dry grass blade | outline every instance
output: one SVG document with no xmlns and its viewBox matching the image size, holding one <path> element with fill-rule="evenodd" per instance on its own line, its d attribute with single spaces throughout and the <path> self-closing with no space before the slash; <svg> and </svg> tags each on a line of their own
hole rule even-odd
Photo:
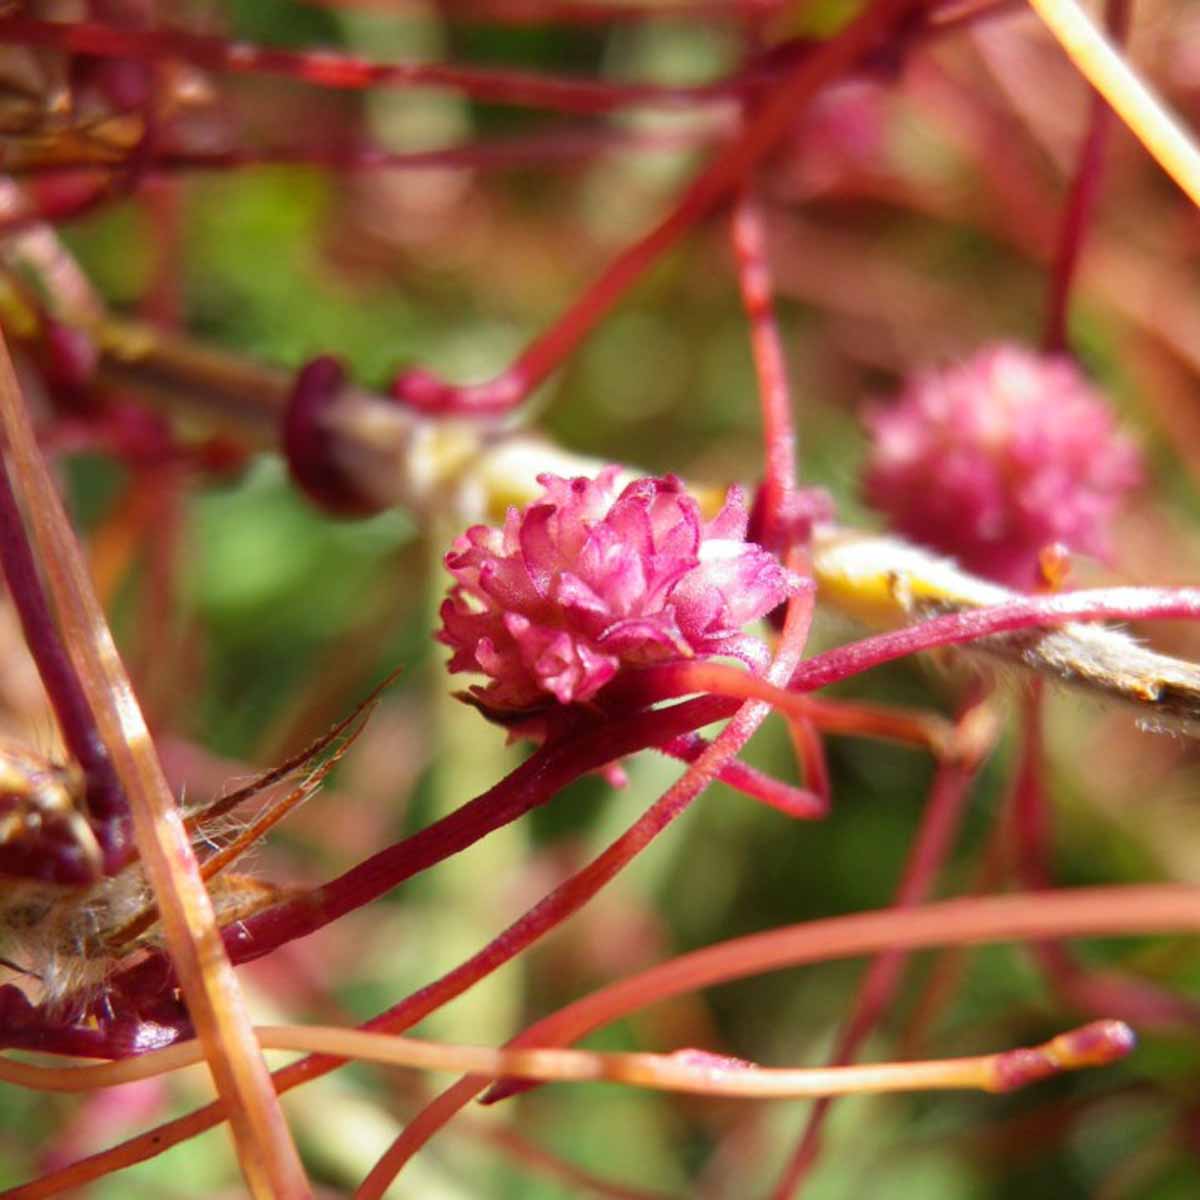
<svg viewBox="0 0 1200 1200">
<path fill-rule="evenodd" d="M 145 723 L 95 595 L 79 548 L 51 478 L 35 442 L 6 346 L 0 339 L 0 423 L 7 441 L 9 475 L 30 521 L 62 629 L 80 680 L 129 802 L 138 849 L 160 911 L 165 938 L 220 1097 L 228 1112 L 245 1178 L 254 1197 L 294 1198 L 311 1194 L 251 1025 L 234 971 L 225 954 L 212 907 L 177 806 L 164 777 Z"/>
<path fill-rule="evenodd" d="M 1029 0 L 1030 4 L 1081 73 L 1104 98 L 1146 148 L 1195 204 L 1200 205 L 1200 153 L 1188 134 L 1074 0 Z"/>
<path fill-rule="evenodd" d="M 343 739 L 342 745 L 333 754 L 331 761 L 327 764 L 326 773 L 357 738 L 382 694 L 401 674 L 401 667 L 391 672 L 362 700 L 344 717 L 303 749 L 254 779 L 248 784 L 188 813 L 185 821 L 190 831 L 201 827 L 203 823 L 233 810 L 252 797 L 259 794 L 302 767 L 312 763 L 339 739 Z"/>
<path fill-rule="evenodd" d="M 278 780 L 284 772 L 322 752 L 339 736 L 345 737 L 325 761 L 317 766 L 283 797 L 272 802 L 227 844 L 200 863 L 201 877 L 208 882 L 243 855 L 293 810 L 312 796 L 357 738 L 382 689 L 394 678 L 394 673 L 347 717 L 287 764 L 261 777 L 265 784 L 258 781 L 224 798 L 205 813 L 217 810 L 221 812 Z M 159 920 L 157 904 L 151 906 L 107 939 L 108 946 L 118 953 Z M 194 813 L 185 824 L 189 830 L 196 826 Z"/>
</svg>

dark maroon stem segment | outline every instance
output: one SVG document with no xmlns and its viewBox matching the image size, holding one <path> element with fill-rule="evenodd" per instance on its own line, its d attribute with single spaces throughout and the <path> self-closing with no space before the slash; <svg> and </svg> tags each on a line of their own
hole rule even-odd
<svg viewBox="0 0 1200 1200">
<path fill-rule="evenodd" d="M 336 462 L 331 452 L 331 439 L 322 424 L 325 415 L 341 394 L 346 381 L 345 371 L 340 362 L 331 356 L 321 356 L 305 364 L 298 373 L 288 398 L 282 424 L 281 439 L 283 452 L 293 481 L 322 509 L 340 516 L 364 516 L 379 511 L 380 506 L 362 493 L 353 480 Z"/>
<path fill-rule="evenodd" d="M 87 803 L 93 827 L 105 856 L 105 870 L 116 870 L 125 862 L 125 836 L 126 800 L 92 712 L 50 610 L 11 483 L 6 462 L 0 468 L 0 563 L 28 645 L 56 716 L 65 745 L 85 773 L 87 784 Z"/>
<path fill-rule="evenodd" d="M 318 889 L 230 926 L 223 931 L 227 953 L 235 964 L 256 959 L 286 943 L 312 933 L 480 840 L 486 835 L 551 800 L 564 786 L 587 772 L 643 749 L 666 745 L 681 735 L 733 714 L 739 701 L 704 697 L 651 713 L 641 713 L 591 729 L 577 730 L 543 747 L 495 786 L 432 825 L 383 850 Z M 112 989 L 128 998 L 133 1007 L 173 986 L 173 978 L 158 954 L 113 978 Z"/>
<path fill-rule="evenodd" d="M 297 902 L 280 905 L 225 931 L 226 947 L 234 963 L 256 958 L 283 943 L 308 934 L 374 899 L 419 872 L 473 844 L 487 834 L 552 799 L 567 784 L 587 772 L 643 748 L 663 744 L 688 731 L 730 714 L 738 702 L 700 698 L 661 712 L 643 713 L 543 748 L 493 788 L 431 826 L 377 854 Z"/>
</svg>

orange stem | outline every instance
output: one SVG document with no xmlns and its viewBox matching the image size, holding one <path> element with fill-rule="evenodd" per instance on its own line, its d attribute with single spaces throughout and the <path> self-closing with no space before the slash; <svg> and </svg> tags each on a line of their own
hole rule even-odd
<svg viewBox="0 0 1200 1200">
<path fill-rule="evenodd" d="M 697 989 L 767 971 L 897 949 L 912 950 L 941 946 L 1018 942 L 1047 937 L 1098 937 L 1200 932 L 1200 887 L 1176 884 L 1069 889 L 1016 895 L 959 898 L 901 912 L 890 909 L 813 921 L 719 943 L 621 980 L 568 1006 L 524 1031 L 516 1044 L 567 1045 L 592 1030 L 655 1003 Z M 146 1160 L 218 1124 L 225 1116 L 220 1104 L 215 1103 L 165 1123 L 119 1145 L 0 1194 L 0 1200 L 40 1200 Z M 281 1093 L 337 1068 L 342 1059 L 317 1059 L 294 1063 L 276 1072 L 275 1085 Z M 478 1080 L 462 1081 L 436 1101 L 446 1120 L 482 1088 Z"/>
</svg>

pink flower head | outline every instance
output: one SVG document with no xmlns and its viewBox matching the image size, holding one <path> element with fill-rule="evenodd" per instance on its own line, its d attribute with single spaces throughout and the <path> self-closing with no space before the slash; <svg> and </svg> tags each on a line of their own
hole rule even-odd
<svg viewBox="0 0 1200 1200">
<path fill-rule="evenodd" d="M 984 350 L 962 365 L 915 375 L 894 403 L 868 412 L 866 420 L 872 443 L 865 476 L 865 493 L 870 503 L 889 517 L 895 528 L 923 544 L 956 557 L 964 566 L 1016 588 L 1032 588 L 1039 580 L 1039 554 L 1057 542 L 1074 551 L 1104 557 L 1108 550 L 1108 525 L 1124 493 L 1140 480 L 1139 458 L 1134 445 L 1117 431 L 1108 405 L 1068 358 L 1040 355 L 1015 346 L 1000 345 Z"/>
<path fill-rule="evenodd" d="M 437 638 L 454 649 L 448 670 L 483 672 L 491 682 L 471 689 L 471 698 L 496 715 L 521 713 L 553 703 L 568 704 L 589 700 L 626 665 L 639 666 L 682 658 L 731 655 L 757 666 L 765 660 L 765 647 L 741 629 L 782 603 L 801 583 L 768 552 L 745 540 L 747 515 L 741 490 L 732 488 L 715 519 L 703 523 L 697 504 L 675 476 L 637 479 L 618 492 L 619 468 L 607 467 L 594 479 L 539 476 L 545 495 L 523 509 L 510 508 L 503 528 L 475 525 L 456 540 L 444 563 L 456 580 L 441 608 L 443 625 Z"/>
</svg>

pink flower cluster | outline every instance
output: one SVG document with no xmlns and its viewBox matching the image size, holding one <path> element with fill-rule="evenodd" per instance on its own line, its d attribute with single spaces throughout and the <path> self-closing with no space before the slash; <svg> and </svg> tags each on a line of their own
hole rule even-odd
<svg viewBox="0 0 1200 1200">
<path fill-rule="evenodd" d="M 1140 480 L 1139 457 L 1132 443 L 1117 432 L 1109 406 L 1068 358 L 1036 354 L 1015 346 L 1001 345 L 986 349 L 962 365 L 915 375 L 894 403 L 873 409 L 866 417 L 872 444 L 864 482 L 868 502 L 889 517 L 894 528 L 919 542 L 950 555 L 977 572 L 1014 587 L 1028 589 L 1039 583 L 1039 556 L 1044 548 L 1059 542 L 1071 550 L 1103 557 L 1107 554 L 1109 523 L 1124 493 Z"/>
<path fill-rule="evenodd" d="M 456 540 L 444 563 L 456 580 L 442 606 L 438 639 L 454 649 L 449 670 L 483 672 L 491 682 L 471 688 L 471 697 L 487 711 L 501 715 L 590 700 L 621 668 L 695 657 L 734 655 L 755 666 L 765 661 L 765 647 L 741 630 L 782 603 L 801 583 L 769 553 L 746 539 L 747 513 L 740 489 L 731 489 L 719 514 L 705 524 L 696 502 L 674 476 L 636 479 L 618 492 L 619 468 L 607 467 L 595 479 L 540 476 L 545 495 L 522 510 L 511 508 L 503 527 L 474 526 Z"/>
</svg>

